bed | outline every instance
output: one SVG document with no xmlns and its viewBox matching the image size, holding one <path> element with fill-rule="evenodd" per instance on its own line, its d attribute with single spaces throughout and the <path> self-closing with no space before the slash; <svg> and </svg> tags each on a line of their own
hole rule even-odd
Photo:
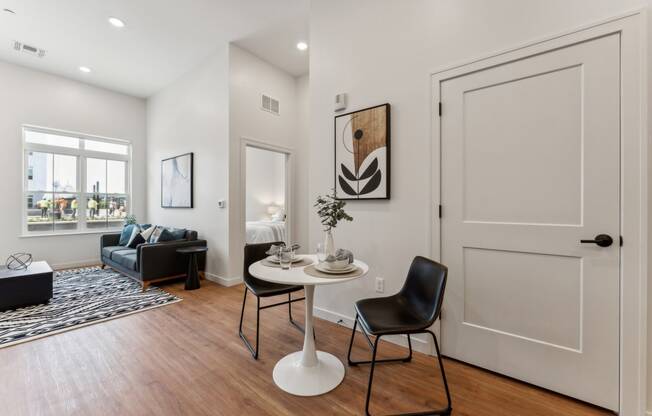
<svg viewBox="0 0 652 416">
<path fill-rule="evenodd" d="M 246 221 L 246 243 L 262 243 L 280 241 L 286 241 L 286 226 L 285 221 Z"/>
</svg>

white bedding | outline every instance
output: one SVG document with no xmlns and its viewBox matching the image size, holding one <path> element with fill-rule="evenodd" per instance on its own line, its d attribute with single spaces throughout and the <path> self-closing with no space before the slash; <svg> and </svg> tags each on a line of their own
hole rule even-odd
<svg viewBox="0 0 652 416">
<path fill-rule="evenodd" d="M 286 241 L 286 229 L 284 221 L 246 221 L 246 243 L 262 243 L 280 241 Z"/>
</svg>

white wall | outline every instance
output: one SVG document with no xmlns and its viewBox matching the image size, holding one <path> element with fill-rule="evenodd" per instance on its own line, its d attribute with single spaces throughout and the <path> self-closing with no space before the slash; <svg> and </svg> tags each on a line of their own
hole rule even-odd
<svg viewBox="0 0 652 416">
<path fill-rule="evenodd" d="M 294 77 L 235 45 L 231 45 L 229 57 L 229 93 L 230 163 L 230 242 L 231 278 L 241 278 L 244 240 L 242 232 L 235 232 L 244 225 L 244 207 L 241 207 L 242 185 L 240 181 L 241 173 L 241 140 L 245 138 L 294 150 L 294 172 L 292 180 L 292 194 L 295 201 L 294 212 L 307 212 L 305 201 L 307 196 L 299 178 L 306 178 L 307 164 L 298 161 L 298 156 L 305 153 L 304 149 L 308 141 L 298 136 L 298 120 L 299 114 L 297 89 L 297 81 Z M 262 92 L 280 101 L 280 115 L 276 115 L 260 110 Z M 293 230 L 300 232 L 293 237 L 299 244 L 306 245 L 307 229 L 299 224 L 294 214 L 290 213 L 288 218 Z"/>
<path fill-rule="evenodd" d="M 108 137 L 132 140 L 134 161 L 144 161 L 146 146 L 146 108 L 144 100 L 7 63 L 0 62 L 0 139 L 2 143 L 2 169 L 4 178 L 0 183 L 0 193 L 3 197 L 3 213 L 0 217 L 0 227 L 3 231 L 0 241 L 0 259 L 1 263 L 11 253 L 23 251 L 32 253 L 35 260 L 45 260 L 55 267 L 70 267 L 99 263 L 99 234 L 37 237 L 21 238 L 22 228 L 21 214 L 23 201 L 22 192 L 22 144 L 21 125 L 27 124 Z M 133 167 L 133 194 L 132 209 L 138 218 L 143 218 L 145 211 L 145 165 L 137 162 Z"/>
<path fill-rule="evenodd" d="M 410 262 L 415 255 L 430 255 L 430 131 L 430 72 L 610 17 L 649 4 L 638 0 L 494 0 L 413 0 L 409 1 L 377 0 L 313 0 L 311 6 L 310 121 L 310 200 L 333 187 L 333 100 L 336 93 L 348 92 L 349 111 L 387 102 L 392 105 L 392 197 L 390 201 L 350 202 L 346 208 L 355 219 L 353 223 L 345 223 L 334 232 L 336 245 L 353 249 L 359 257 L 369 262 L 371 269 L 368 277 L 351 283 L 320 288 L 316 292 L 316 306 L 321 309 L 320 315 L 333 318 L 354 316 L 353 302 L 361 298 L 377 296 L 372 287 L 375 276 L 385 277 L 386 293 L 393 293 L 402 285 Z M 311 211 L 309 241 L 313 244 L 321 238 L 319 222 Z M 652 400 L 652 383 L 648 383 L 649 396 Z"/>
<path fill-rule="evenodd" d="M 209 249 L 207 256 L 207 271 L 209 279 L 227 275 L 228 265 L 228 204 L 226 209 L 218 209 L 218 200 L 227 198 L 229 173 L 228 132 L 228 50 L 225 44 L 223 49 L 219 50 L 200 66 L 186 74 L 166 88 L 148 99 L 147 112 L 148 142 L 147 167 L 147 221 L 151 223 L 193 229 L 199 231 L 199 237 L 207 240 Z M 160 208 L 160 163 L 162 159 L 189 152 L 194 152 L 194 209 Z"/>
<path fill-rule="evenodd" d="M 303 247 L 302 252 L 309 252 L 310 248 L 309 233 L 309 223 L 312 205 L 309 193 L 310 149 L 310 93 L 309 76 L 305 75 L 296 79 L 297 115 L 297 138 L 296 136 L 297 145 L 295 161 L 295 174 L 294 180 L 295 188 L 294 197 L 295 211 L 294 215 L 295 223 L 295 239 Z"/>
<path fill-rule="evenodd" d="M 246 160 L 246 221 L 255 221 L 270 220 L 270 215 L 268 212 L 268 208 L 273 205 L 281 209 L 285 209 L 286 154 L 253 147 L 247 147 Z"/>
</svg>

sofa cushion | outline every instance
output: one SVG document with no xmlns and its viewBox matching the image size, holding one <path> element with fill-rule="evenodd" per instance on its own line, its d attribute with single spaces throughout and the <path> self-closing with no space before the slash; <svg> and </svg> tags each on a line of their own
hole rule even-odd
<svg viewBox="0 0 652 416">
<path fill-rule="evenodd" d="M 103 247 L 102 250 L 102 256 L 108 258 L 108 259 L 112 259 L 113 254 L 118 251 L 130 250 L 132 250 L 128 248 L 123 246 L 118 245 L 120 246 L 113 246 Z"/>
<path fill-rule="evenodd" d="M 124 267 L 132 270 L 137 271 L 137 254 L 136 249 L 129 249 L 125 250 L 115 251 L 113 254 L 112 260 Z"/>
<path fill-rule="evenodd" d="M 118 244 L 122 246 L 126 246 L 128 243 L 132 235 L 134 227 L 137 225 L 133 224 L 129 224 L 124 226 L 120 236 L 120 239 Z"/>
</svg>

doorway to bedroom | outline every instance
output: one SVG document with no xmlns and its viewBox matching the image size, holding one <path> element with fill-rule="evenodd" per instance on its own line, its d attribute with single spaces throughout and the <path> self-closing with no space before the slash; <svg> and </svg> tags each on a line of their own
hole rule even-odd
<svg viewBox="0 0 652 416">
<path fill-rule="evenodd" d="M 245 226 L 245 243 L 249 244 L 282 241 L 290 242 L 290 230 L 288 218 L 289 204 L 289 168 L 289 154 L 283 151 L 255 146 L 247 144 L 245 148 L 245 202 L 244 206 Z"/>
</svg>

